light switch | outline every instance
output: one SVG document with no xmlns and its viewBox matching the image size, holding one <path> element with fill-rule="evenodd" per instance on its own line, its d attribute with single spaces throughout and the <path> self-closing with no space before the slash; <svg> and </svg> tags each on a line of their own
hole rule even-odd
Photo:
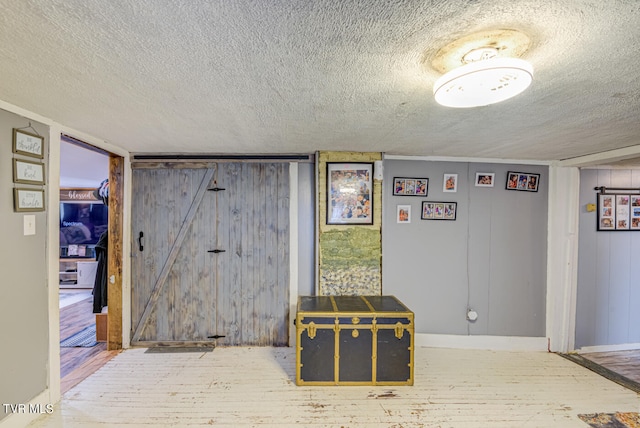
<svg viewBox="0 0 640 428">
<path fill-rule="evenodd" d="M 31 235 L 35 235 L 36 233 L 36 219 L 35 215 L 24 215 L 23 223 L 24 235 L 26 236 Z"/>
</svg>

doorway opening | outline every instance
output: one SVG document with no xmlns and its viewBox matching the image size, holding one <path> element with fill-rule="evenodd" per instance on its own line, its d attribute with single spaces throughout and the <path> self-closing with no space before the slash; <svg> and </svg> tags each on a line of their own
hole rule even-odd
<svg viewBox="0 0 640 428">
<path fill-rule="evenodd" d="M 110 221 L 108 203 L 101 192 L 108 181 L 110 170 L 110 154 L 72 137 L 61 135 L 60 192 L 59 306 L 60 314 L 60 365 L 61 393 L 63 394 L 99 368 L 116 354 L 108 351 L 107 334 L 107 307 L 103 307 L 95 298 L 101 294 L 94 292 L 100 276 L 106 276 L 106 266 L 100 262 Z"/>
</svg>

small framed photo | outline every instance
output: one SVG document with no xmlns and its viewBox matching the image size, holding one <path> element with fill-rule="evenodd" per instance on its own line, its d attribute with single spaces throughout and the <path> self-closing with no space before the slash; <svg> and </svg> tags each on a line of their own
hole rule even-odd
<svg viewBox="0 0 640 428">
<path fill-rule="evenodd" d="M 428 178 L 413 178 L 395 177 L 393 183 L 393 196 L 417 196 L 426 197 L 428 192 Z"/>
<path fill-rule="evenodd" d="M 615 230 L 615 210 L 614 212 L 615 204 L 615 195 L 611 194 L 598 194 L 598 221 L 597 230 L 601 231 L 606 230 Z"/>
<path fill-rule="evenodd" d="M 421 220 L 456 220 L 457 212 L 457 202 L 441 202 L 423 201 L 422 206 Z"/>
<path fill-rule="evenodd" d="M 32 134 L 19 129 L 13 128 L 13 153 L 34 157 L 40 158 L 40 159 L 44 158 L 44 138 L 38 135 Z"/>
<path fill-rule="evenodd" d="M 45 209 L 44 190 L 21 188 L 14 188 L 14 210 L 17 212 L 27 212 L 44 211 Z"/>
<path fill-rule="evenodd" d="M 475 182 L 475 186 L 478 187 L 494 187 L 494 183 L 495 173 L 489 173 L 477 172 L 476 175 Z"/>
<path fill-rule="evenodd" d="M 335 225 L 351 224 L 356 225 L 373 225 L 373 163 L 339 163 L 327 162 L 327 209 L 326 224 Z"/>
<path fill-rule="evenodd" d="M 13 158 L 13 183 L 32 184 L 36 185 L 45 183 L 44 164 L 39 162 L 34 162 Z"/>
<path fill-rule="evenodd" d="M 397 223 L 411 223 L 411 205 L 397 205 Z"/>
<path fill-rule="evenodd" d="M 443 192 L 457 192 L 458 176 L 458 174 L 446 174 L 445 172 L 443 182 Z"/>
<path fill-rule="evenodd" d="M 624 195 L 616 195 L 616 201 L 615 199 L 616 207 L 616 215 L 615 213 L 616 221 L 616 230 L 628 230 L 630 227 L 630 215 L 632 211 L 630 209 L 630 195 L 626 194 Z"/>
<path fill-rule="evenodd" d="M 507 174 L 506 190 L 511 190 L 524 191 L 533 192 L 537 192 L 539 184 L 540 178 L 540 174 L 536 174 L 510 171 Z"/>
</svg>

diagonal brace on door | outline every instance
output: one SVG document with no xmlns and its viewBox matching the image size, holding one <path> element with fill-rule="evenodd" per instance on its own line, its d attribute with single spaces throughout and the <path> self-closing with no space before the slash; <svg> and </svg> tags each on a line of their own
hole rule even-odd
<svg viewBox="0 0 640 428">
<path fill-rule="evenodd" d="M 183 222 L 165 263 L 155 283 L 148 301 L 143 312 L 138 325 L 131 340 L 133 342 L 137 342 L 145 329 L 152 311 L 156 305 L 161 291 L 166 283 L 166 280 L 174 263 L 177 259 L 178 253 L 207 190 L 213 183 L 215 171 L 215 167 L 208 168 L 200 184 L 196 194 L 187 214 Z"/>
</svg>

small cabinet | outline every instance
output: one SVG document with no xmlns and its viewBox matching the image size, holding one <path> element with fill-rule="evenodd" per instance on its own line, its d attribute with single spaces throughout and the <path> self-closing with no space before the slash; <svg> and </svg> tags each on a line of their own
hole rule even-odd
<svg viewBox="0 0 640 428">
<path fill-rule="evenodd" d="M 93 259 L 88 259 L 84 258 L 80 259 L 66 258 L 60 260 L 59 280 L 61 288 L 93 288 L 94 285 L 98 262 Z"/>
</svg>

